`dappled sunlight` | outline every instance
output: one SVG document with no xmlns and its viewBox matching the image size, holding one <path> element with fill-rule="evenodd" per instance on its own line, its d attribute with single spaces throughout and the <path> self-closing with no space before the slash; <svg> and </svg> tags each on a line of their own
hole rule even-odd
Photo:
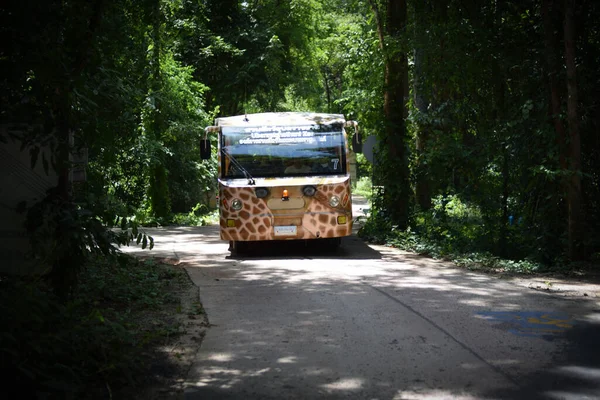
<svg viewBox="0 0 600 400">
<path fill-rule="evenodd" d="M 321 386 L 326 389 L 335 391 L 344 390 L 356 390 L 361 388 L 364 384 L 364 380 L 359 378 L 343 378 L 337 381 L 323 385 Z"/>
<path fill-rule="evenodd" d="M 297 357 L 293 356 L 286 356 L 288 357 L 283 357 L 278 359 L 276 362 L 282 364 L 289 364 L 296 363 L 297 361 Z"/>
<path fill-rule="evenodd" d="M 237 271 L 235 278 L 250 281 L 274 281 L 289 284 L 307 291 L 314 291 L 316 287 L 321 286 L 355 283 L 367 284 L 376 282 L 377 287 L 398 289 L 434 291 L 440 293 L 447 293 L 463 304 L 479 307 L 498 306 L 499 299 L 503 304 L 507 298 L 523 296 L 521 292 L 517 291 L 511 292 L 507 290 L 507 285 L 500 281 L 488 278 L 482 280 L 478 275 L 470 274 L 466 276 L 459 271 L 445 267 L 440 271 L 425 270 L 408 264 L 391 266 L 386 260 L 379 261 L 375 260 L 366 266 L 349 259 L 343 263 L 328 263 L 318 259 L 305 259 L 303 260 L 287 260 L 284 269 L 281 262 L 277 260 L 261 260 L 257 262 L 251 260 L 241 261 L 243 267 Z M 457 292 L 469 298 L 456 298 Z M 486 287 L 482 286 L 482 282 L 488 283 Z M 515 306 L 507 303 L 508 308 Z"/>
<path fill-rule="evenodd" d="M 223 362 L 228 362 L 233 360 L 233 356 L 232 354 L 224 353 L 214 353 L 216 354 L 212 354 L 207 358 L 212 361 Z"/>
<path fill-rule="evenodd" d="M 519 364 L 522 361 L 515 359 L 501 359 L 497 360 L 493 360 L 493 364 L 499 366 L 511 366 Z"/>
<path fill-rule="evenodd" d="M 459 300 L 458 302 L 462 304 L 478 307 L 485 307 L 486 305 L 486 301 L 482 299 L 467 299 L 465 300 Z"/>
<path fill-rule="evenodd" d="M 202 379 L 197 380 L 194 384 L 197 386 L 207 386 L 212 384 L 219 383 L 219 387 L 223 388 L 226 387 L 231 387 L 231 383 L 224 384 L 225 381 L 234 382 L 241 376 L 243 372 L 237 369 L 230 369 L 214 367 L 209 367 L 205 369 Z M 224 379 L 225 376 L 228 379 Z"/>
<path fill-rule="evenodd" d="M 480 368 L 481 367 L 477 364 L 471 363 L 461 363 L 461 364 L 457 366 L 465 370 L 476 370 Z"/>
<path fill-rule="evenodd" d="M 552 399 L 585 399 L 600 398 L 600 368 L 596 367 L 578 366 L 574 364 L 555 368 L 550 371 L 555 381 L 563 381 L 568 383 L 555 390 L 548 390 L 544 392 L 545 398 Z"/>
<path fill-rule="evenodd" d="M 421 381 L 426 378 L 447 381 L 448 373 L 454 376 L 457 369 L 469 372 L 452 384 L 452 389 L 447 393 L 455 393 L 470 385 L 472 372 L 486 378 L 492 386 L 506 383 L 477 358 L 467 355 L 468 362 L 456 362 L 464 359 L 464 354 L 457 358 L 460 351 L 449 339 L 435 330 L 418 337 L 402 327 L 423 325 L 422 321 L 411 317 L 407 320 L 392 309 L 380 307 L 386 303 L 385 298 L 376 297 L 374 302 L 368 299 L 370 289 L 362 284 L 362 292 L 349 292 L 345 286 L 330 284 L 327 290 L 319 293 L 316 299 L 303 296 L 307 289 L 290 286 L 285 291 L 285 296 L 297 300 L 283 309 L 276 306 L 268 296 L 276 296 L 270 287 L 261 287 L 250 304 L 236 306 L 231 315 L 236 319 L 235 327 L 222 326 L 215 314 L 216 327 L 208 332 L 203 348 L 209 349 L 225 345 L 228 351 L 207 353 L 194 368 L 192 375 L 196 377 L 188 383 L 188 393 L 193 397 L 213 396 L 217 398 L 240 393 L 241 388 L 255 388 L 262 398 L 278 398 L 277 391 L 286 388 L 302 394 L 301 398 L 334 397 L 338 395 L 360 398 L 393 398 L 400 381 Z M 313 307 L 320 304 L 320 298 L 327 298 L 343 306 L 352 302 L 356 318 L 335 314 L 331 308 Z M 235 354 L 227 365 L 233 372 L 227 375 L 226 368 L 214 369 L 220 362 L 214 362 L 214 354 Z M 340 371 L 343 356 L 353 360 L 349 371 Z M 449 346 L 455 348 L 449 352 L 455 355 L 445 359 L 437 359 Z M 256 321 L 252 315 L 263 314 L 270 309 L 268 318 Z M 272 339 L 267 342 L 254 339 L 268 336 Z M 387 331 L 389 321 L 398 329 Z M 229 313 L 229 306 L 223 306 L 220 313 Z M 267 370 L 264 375 L 256 376 L 255 372 Z M 210 392 L 202 391 L 202 387 L 211 388 Z M 278 328 L 272 330 L 274 319 Z M 219 337 L 228 337 L 225 343 Z M 237 295 L 228 291 L 227 296 Z"/>
<path fill-rule="evenodd" d="M 483 398 L 514 398 L 524 377 L 534 376 L 540 366 L 551 365 L 565 342 L 564 338 L 577 326 L 571 320 L 600 321 L 600 313 L 588 312 L 580 303 L 563 301 L 547 294 L 529 291 L 497 277 L 459 269 L 448 263 L 381 246 L 368 246 L 354 237 L 343 241 L 341 249 L 333 252 L 294 243 L 274 243 L 244 255 L 231 256 L 227 250 L 228 244 L 213 237 L 209 239 L 176 228 L 160 244 L 185 264 L 189 275 L 200 287 L 200 298 L 211 323 L 197 360 L 191 370 L 186 392 L 191 398 L 282 398 L 282 393 L 302 394 L 301 398 L 439 398 L 460 399 Z M 599 380 L 598 370 L 575 362 L 551 372 L 553 376 L 587 381 Z M 533 387 L 534 393 L 568 388 L 564 385 L 549 388 L 542 385 Z M 561 309 L 565 317 L 548 314 L 555 309 Z M 189 242 L 182 246 L 180 234 Z M 207 235 L 219 235 L 217 230 Z"/>
<path fill-rule="evenodd" d="M 557 373 L 587 380 L 591 380 L 596 382 L 600 382 L 600 368 L 585 367 L 581 366 L 573 365 L 558 367 L 556 370 Z"/>
<path fill-rule="evenodd" d="M 590 313 L 583 316 L 582 319 L 583 320 L 589 323 L 596 324 L 600 324 L 600 312 L 596 312 L 594 313 Z"/>
<path fill-rule="evenodd" d="M 573 391 L 561 391 L 558 390 L 554 391 L 548 391 L 544 392 L 544 398 L 551 400 L 553 399 L 558 400 L 569 400 L 588 399 L 592 399 L 597 398 L 597 393 L 592 393 L 588 394 L 584 392 L 575 390 Z"/>
<path fill-rule="evenodd" d="M 203 373 L 202 377 L 193 384 L 196 386 L 201 387 L 212 386 L 217 387 L 220 389 L 231 389 L 243 381 L 243 379 L 260 377 L 270 371 L 270 368 L 266 368 L 248 371 L 242 371 L 238 369 L 233 369 L 213 367 L 208 367 Z"/>
<path fill-rule="evenodd" d="M 476 400 L 480 398 L 480 397 L 470 395 L 462 393 L 457 393 L 445 390 L 436 389 L 434 390 L 424 389 L 420 390 L 416 389 L 414 390 L 403 390 L 399 391 L 394 395 L 393 400 L 418 400 L 422 399 L 451 400 Z"/>
</svg>

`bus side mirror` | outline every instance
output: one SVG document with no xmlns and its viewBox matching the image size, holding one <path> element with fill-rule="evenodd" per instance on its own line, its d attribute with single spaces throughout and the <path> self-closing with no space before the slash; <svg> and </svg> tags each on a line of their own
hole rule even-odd
<svg viewBox="0 0 600 400">
<path fill-rule="evenodd" d="M 210 159 L 211 155 L 211 145 L 210 141 L 208 137 L 210 132 L 220 132 L 220 126 L 209 126 L 204 129 L 205 133 L 204 139 L 200 139 L 200 155 L 202 160 L 206 160 Z"/>
<path fill-rule="evenodd" d="M 201 139 L 200 142 L 200 155 L 202 160 L 206 160 L 210 159 L 211 155 L 211 144 L 209 139 Z"/>
<path fill-rule="evenodd" d="M 360 136 L 361 135 L 357 132 L 354 133 L 352 140 L 352 150 L 356 153 L 362 153 L 362 142 Z"/>
<path fill-rule="evenodd" d="M 352 138 L 352 150 L 356 153 L 362 153 L 362 141 L 360 133 L 359 134 L 358 123 L 355 121 L 346 121 L 345 125 L 346 127 L 350 127 L 350 126 L 354 127 L 354 134 Z"/>
</svg>

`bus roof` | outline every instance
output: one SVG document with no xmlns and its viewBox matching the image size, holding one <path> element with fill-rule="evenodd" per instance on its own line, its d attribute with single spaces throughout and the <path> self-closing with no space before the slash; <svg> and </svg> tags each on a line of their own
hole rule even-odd
<svg viewBox="0 0 600 400">
<path fill-rule="evenodd" d="M 313 113 L 303 112 L 278 112 L 276 113 L 259 113 L 217 118 L 216 123 L 217 126 L 256 126 L 269 125 L 273 126 L 290 125 L 305 125 L 342 123 L 346 121 L 342 114 Z"/>
</svg>

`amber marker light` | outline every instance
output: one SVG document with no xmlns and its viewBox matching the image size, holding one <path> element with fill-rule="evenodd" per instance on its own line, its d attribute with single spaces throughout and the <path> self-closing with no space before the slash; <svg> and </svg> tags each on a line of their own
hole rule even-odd
<svg viewBox="0 0 600 400">
<path fill-rule="evenodd" d="M 347 220 L 346 216 L 338 216 L 337 219 L 337 223 L 340 224 L 346 224 Z"/>
<path fill-rule="evenodd" d="M 287 189 L 284 189 L 282 195 L 282 199 L 283 201 L 287 201 L 289 200 L 289 196 L 288 191 Z"/>
<path fill-rule="evenodd" d="M 347 192 L 343 199 L 342 204 L 343 207 L 345 207 L 348 202 L 349 198 L 349 196 Z"/>
<path fill-rule="evenodd" d="M 233 219 L 227 219 L 227 227 L 235 227 L 235 220 Z"/>
</svg>

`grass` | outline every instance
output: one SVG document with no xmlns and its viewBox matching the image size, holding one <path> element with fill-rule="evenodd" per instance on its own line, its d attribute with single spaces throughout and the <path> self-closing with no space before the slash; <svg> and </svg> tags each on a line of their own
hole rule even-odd
<svg viewBox="0 0 600 400">
<path fill-rule="evenodd" d="M 0 323 L 3 328 L 0 334 L 0 361 L 5 378 L 23 398 L 69 399 L 109 398 L 144 386 L 157 357 L 156 348 L 165 344 L 182 333 L 182 327 L 175 315 L 182 312 L 179 294 L 192 286 L 184 271 L 175 267 L 150 261 L 139 261 L 127 256 L 121 256 L 119 263 L 110 263 L 105 260 L 97 260 L 86 265 L 79 285 L 68 301 L 62 302 L 54 296 L 43 280 L 27 278 L 2 277 L 0 281 Z"/>
<path fill-rule="evenodd" d="M 370 200 L 372 195 L 372 185 L 371 178 L 369 177 L 361 177 L 356 184 L 352 191 L 353 194 L 357 194 L 365 197 Z"/>
<path fill-rule="evenodd" d="M 477 206 L 463 201 L 456 195 L 434 197 L 431 211 L 415 213 L 412 217 L 410 227 L 405 230 L 396 229 L 383 212 L 375 210 L 359 231 L 359 236 L 370 242 L 388 245 L 419 254 L 454 262 L 457 266 L 471 270 L 495 273 L 530 274 L 548 271 L 549 266 L 517 252 L 518 230 L 514 227 L 508 230 L 507 247 L 514 255 L 510 258 L 500 258 L 492 251 L 498 247 L 497 238 L 491 230 L 493 226 L 486 222 Z"/>
<path fill-rule="evenodd" d="M 205 205 L 199 203 L 187 213 L 176 213 L 172 214 L 167 218 L 158 218 L 153 215 L 150 209 L 139 209 L 131 219 L 141 226 L 146 227 L 153 227 L 174 225 L 185 226 L 204 226 L 217 224 L 219 220 L 219 214 L 217 209 L 210 209 Z"/>
<path fill-rule="evenodd" d="M 187 214 L 183 213 L 179 214 L 175 214 L 172 219 L 172 224 L 178 225 L 191 226 L 202 226 L 213 225 L 218 224 L 219 220 L 219 214 L 218 210 L 214 210 L 202 215 L 196 215 L 193 211 Z"/>
<path fill-rule="evenodd" d="M 544 264 L 532 258 L 509 259 L 500 257 L 489 251 L 478 249 L 477 239 L 472 238 L 465 234 L 458 235 L 446 226 L 439 224 L 434 226 L 434 234 L 439 230 L 442 234 L 433 235 L 417 223 L 416 227 L 419 231 L 409 228 L 403 231 L 396 229 L 375 213 L 368 218 L 357 234 L 366 242 L 390 246 L 421 255 L 453 262 L 456 266 L 473 271 L 496 274 L 515 275 L 544 275 L 588 277 L 596 280 L 600 267 L 600 262 L 593 258 L 585 262 L 568 262 L 564 260 L 556 260 L 551 264 Z M 463 231 L 469 233 L 469 228 L 465 227 Z M 455 224 L 460 226 L 464 221 Z"/>
</svg>

